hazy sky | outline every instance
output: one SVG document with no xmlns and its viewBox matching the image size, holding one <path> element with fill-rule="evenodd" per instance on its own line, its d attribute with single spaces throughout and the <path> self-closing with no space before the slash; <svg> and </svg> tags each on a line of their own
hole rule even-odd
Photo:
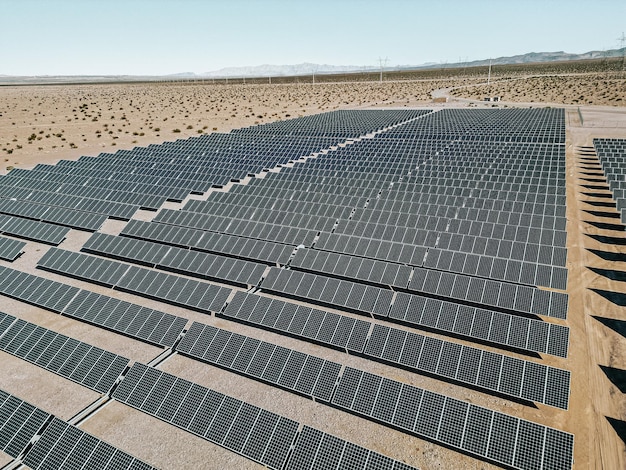
<svg viewBox="0 0 626 470">
<path fill-rule="evenodd" d="M 360 0 L 222 0 L 0 0 L 0 75 L 157 74 L 213 71 L 224 67 L 267 64 L 295 64 L 305 62 L 339 65 L 377 65 L 379 57 L 389 57 L 388 66 L 480 59 L 542 51 L 582 52 L 617 48 L 622 31 L 626 31 L 626 0 L 620 0 Z"/>
</svg>

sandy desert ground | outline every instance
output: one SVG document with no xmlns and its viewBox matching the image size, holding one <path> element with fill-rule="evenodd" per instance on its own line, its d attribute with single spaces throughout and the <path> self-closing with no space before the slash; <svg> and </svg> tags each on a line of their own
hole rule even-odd
<svg viewBox="0 0 626 470">
<path fill-rule="evenodd" d="M 603 260 L 588 249 L 626 253 L 626 245 L 605 245 L 585 234 L 598 234 L 624 238 L 624 233 L 599 228 L 592 222 L 605 222 L 612 217 L 589 214 L 590 202 L 607 200 L 586 194 L 581 185 L 594 163 L 582 160 L 576 149 L 591 145 L 593 137 L 626 137 L 626 77 L 564 76 L 495 82 L 486 90 L 483 78 L 359 83 L 254 85 L 222 85 L 183 83 L 29 86 L 0 86 L 0 166 L 3 174 L 11 167 L 31 168 L 38 163 L 48 163 L 198 135 L 333 110 L 377 107 L 506 106 L 536 106 L 539 101 L 566 107 L 568 130 L 567 151 L 569 288 L 571 298 L 568 324 L 571 330 L 569 359 L 544 357 L 545 363 L 573 371 L 569 412 L 540 405 L 533 408 L 286 337 L 119 292 L 35 269 L 35 265 L 47 247 L 29 241 L 25 253 L 12 267 L 172 313 L 327 358 L 576 434 L 574 469 L 626 469 L 626 448 L 605 417 L 626 421 L 626 401 L 622 392 L 610 382 L 599 365 L 626 370 L 626 338 L 592 318 L 596 315 L 626 321 L 624 309 L 591 292 L 590 287 L 626 293 L 626 285 L 592 273 L 588 266 L 626 271 L 625 262 Z M 333 409 L 316 404 L 297 396 L 174 354 L 158 367 L 318 428 L 423 469 L 440 468 L 492 469 L 497 467 Z M 256 468 L 255 464 L 113 401 L 81 425 L 83 429 L 157 466 L 195 468 L 208 460 L 225 468 Z M 0 359 L 0 377 L 13 377 L 11 381 L 0 379 L 0 387 L 67 419 L 94 400 L 93 393 L 31 365 L 20 367 L 22 361 L 2 353 Z M 2 297 L 0 310 L 145 363 L 160 354 L 160 349 Z M 78 250 L 90 235 L 73 230 L 60 248 Z M 71 393 L 72 399 L 64 402 L 43 396 L 41 390 L 49 387 L 57 394 Z M 117 234 L 124 224 L 118 221 L 108 221 L 104 231 Z M 440 97 L 450 93 L 450 102 L 442 104 L 431 101 L 435 89 Z M 502 103 L 482 103 L 485 94 L 503 96 Z M 151 214 L 141 210 L 135 218 L 149 219 Z"/>
<path fill-rule="evenodd" d="M 488 96 L 496 96 L 506 102 L 549 103 L 584 106 L 588 105 L 601 106 L 626 106 L 626 80 L 624 74 L 607 73 L 597 73 L 598 74 L 527 77 L 507 79 L 496 81 L 488 85 L 484 84 L 454 89 L 451 94 L 456 97 L 480 100 Z"/>
</svg>

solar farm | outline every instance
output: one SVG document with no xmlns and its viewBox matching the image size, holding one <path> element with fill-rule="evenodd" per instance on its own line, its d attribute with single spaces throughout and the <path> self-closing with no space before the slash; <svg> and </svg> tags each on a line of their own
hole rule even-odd
<svg viewBox="0 0 626 470">
<path fill-rule="evenodd" d="M 0 469 L 269 468 L 279 470 L 332 469 L 402 470 L 412 468 L 508 468 L 526 470 L 609 468 L 624 463 L 622 401 L 591 403 L 620 382 L 616 363 L 593 363 L 596 357 L 624 358 L 624 255 L 619 251 L 626 220 L 626 139 L 575 134 L 571 109 L 550 108 L 480 109 L 476 108 L 340 110 L 125 150 L 10 171 L 0 181 Z M 599 458 L 609 447 L 616 455 Z M 594 433 L 603 445 L 591 444 Z"/>
</svg>

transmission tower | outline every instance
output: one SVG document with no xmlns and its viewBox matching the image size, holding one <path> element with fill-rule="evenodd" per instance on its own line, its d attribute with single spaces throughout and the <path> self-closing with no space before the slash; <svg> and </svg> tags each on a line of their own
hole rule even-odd
<svg viewBox="0 0 626 470">
<path fill-rule="evenodd" d="M 384 66 L 385 68 L 389 60 L 387 56 L 384 60 L 380 57 L 379 56 L 380 72 L 380 83 L 382 83 L 383 79 L 383 72 Z"/>
<path fill-rule="evenodd" d="M 623 45 L 626 45 L 626 36 L 625 36 L 623 31 L 622 30 L 622 35 L 616 39 L 618 40 L 620 45 L 620 49 L 622 50 L 622 73 L 626 68 L 626 50 Z"/>
</svg>

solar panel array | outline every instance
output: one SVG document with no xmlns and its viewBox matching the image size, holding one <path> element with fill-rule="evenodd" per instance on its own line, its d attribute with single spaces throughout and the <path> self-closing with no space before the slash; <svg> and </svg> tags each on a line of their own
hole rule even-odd
<svg viewBox="0 0 626 470">
<path fill-rule="evenodd" d="M 52 469 L 77 470 L 84 470 L 96 468 L 106 470 L 150 470 L 154 468 L 130 455 L 38 408 L 0 389 L 0 450 L 12 457 L 19 458 L 25 465 L 34 470 Z M 30 445 L 34 439 L 34 444 Z"/>
<path fill-rule="evenodd" d="M 10 326 L 4 329 L 0 320 L 0 349 L 15 356 L 37 365 L 47 370 L 101 393 L 107 393 L 127 366 L 128 359 L 29 322 L 0 313 L 0 317 L 3 315 L 14 320 Z"/>
<path fill-rule="evenodd" d="M 458 382 L 515 398 L 544 403 L 567 410 L 569 395 L 569 372 L 540 364 L 447 341 L 376 324 L 372 327 L 363 321 L 353 337 L 355 323 L 347 324 L 336 336 L 336 330 L 342 316 L 249 294 L 238 293 L 222 315 L 253 324 L 259 324 L 273 330 L 312 340 L 325 344 L 342 344 L 345 348 L 361 353 L 366 357 L 400 366 L 416 372 L 432 375 L 442 380 Z"/>
<path fill-rule="evenodd" d="M 43 222 L 41 222 L 4 215 L 0 215 L 0 232 L 9 235 L 25 239 L 32 240 L 52 245 L 59 245 L 65 238 L 70 229 L 69 228 Z"/>
<path fill-rule="evenodd" d="M 621 222 L 626 224 L 626 180 L 624 177 L 626 165 L 626 139 L 593 139 L 593 144 L 599 159 L 610 189 L 616 202 L 617 209 L 621 212 Z"/>
<path fill-rule="evenodd" d="M 235 259 L 228 257 L 174 247 L 152 242 L 96 233 L 84 244 L 82 251 L 110 257 L 115 259 L 126 260 L 136 263 L 204 279 L 244 286 L 253 286 L 259 283 L 266 268 L 263 264 Z"/>
<path fill-rule="evenodd" d="M 543 363 L 540 354 L 568 357 L 567 243 L 565 209 L 565 125 L 563 109 L 466 110 L 446 109 L 434 113 L 426 110 L 339 111 L 156 145 L 16 171 L 0 178 L 0 232 L 57 246 L 72 228 L 97 232 L 108 217 L 127 221 L 119 236 L 95 232 L 79 252 L 49 247 L 37 264 L 40 268 L 304 340 L 527 405 L 533 402 L 567 410 L 569 402 L 570 371 Z M 0 265 L 0 294 L 143 341 L 263 382 L 492 463 L 522 469 L 571 468 L 574 450 L 571 434 L 326 359 L 212 326 L 186 319 Z M 6 314 L 0 314 L 0 349 L 66 377 L 271 468 L 408 468 L 405 464 L 236 399 L 136 362 L 124 377 L 129 360 Z M 74 453 L 91 439 L 79 437 L 69 446 L 58 437 L 73 436 L 73 428 L 53 418 L 54 436 L 36 441 L 42 451 L 27 454 L 35 468 L 49 468 L 54 459 L 86 459 L 99 444 Z M 159 211 L 151 222 L 130 219 L 141 209 Z M 192 198 L 179 210 L 162 207 L 166 201 L 181 202 L 194 193 L 204 198 Z M 132 457 L 126 457 L 109 467 L 131 465 Z M 244 180 L 227 191 L 206 191 Z M 107 447 L 103 459 L 119 454 Z M 212 282 L 235 285 L 238 291 L 220 286 Z"/>
<path fill-rule="evenodd" d="M 62 283 L 8 268 L 0 267 L 0 294 L 67 316 L 154 344 L 169 347 L 173 346 L 187 323 L 186 319 L 104 295 L 81 289 Z"/>
<path fill-rule="evenodd" d="M 169 274 L 116 261 L 99 258 L 93 256 L 52 247 L 39 262 L 38 266 L 47 270 L 64 274 L 118 289 L 207 313 L 221 309 L 231 291 L 230 289 L 186 278 L 173 274 Z M 246 276 L 246 272 L 238 274 Z"/>
<path fill-rule="evenodd" d="M 8 261 L 14 261 L 22 253 L 26 243 L 6 237 L 0 236 L 0 259 Z"/>
<path fill-rule="evenodd" d="M 297 422 L 221 393 L 136 362 L 113 394 L 117 400 L 235 452 L 272 469 L 297 468 L 292 456 L 306 451 L 306 442 L 300 440 Z M 334 437 L 341 446 L 341 450 L 346 447 L 359 454 L 365 454 L 365 460 L 350 468 L 361 469 L 377 468 L 382 470 L 403 469 L 410 467 L 376 453 Z M 385 464 L 374 468 L 367 463 L 381 460 Z M 333 453 L 329 458 L 342 460 L 342 453 Z M 320 465 L 314 468 L 324 468 L 320 459 Z"/>
</svg>

